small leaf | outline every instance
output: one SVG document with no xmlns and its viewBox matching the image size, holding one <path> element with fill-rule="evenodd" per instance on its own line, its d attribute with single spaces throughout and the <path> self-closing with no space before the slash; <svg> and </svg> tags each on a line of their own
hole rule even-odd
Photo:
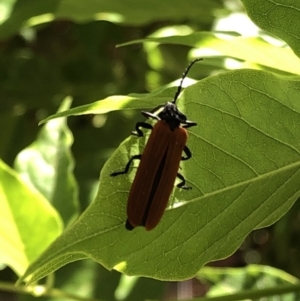
<svg viewBox="0 0 300 301">
<path fill-rule="evenodd" d="M 26 185 L 13 170 L 8 167 L 3 161 L 0 161 L 0 210 L 1 214 L 0 219 L 0 254 L 1 262 L 9 266 L 19 275 L 23 274 L 29 264 L 36 259 L 62 231 L 62 223 L 57 213 L 40 193 L 34 189 Z"/>
<path fill-rule="evenodd" d="M 78 214 L 78 190 L 73 171 L 73 159 L 70 150 L 73 140 L 72 135 L 66 124 L 66 118 L 49 121 L 40 132 L 36 141 L 20 153 L 17 157 L 15 164 L 17 170 L 25 181 L 29 184 L 33 186 L 42 193 L 47 200 L 52 203 L 55 208 L 59 211 L 66 225 L 70 224 Z M 61 106 L 60 111 L 68 109 L 71 105 L 71 101 L 68 97 Z"/>
<path fill-rule="evenodd" d="M 177 280 L 193 277 L 205 263 L 229 256 L 241 245 L 244 239 L 252 230 L 271 225 L 287 212 L 300 195 L 299 185 L 300 181 L 300 125 L 299 80 L 274 75 L 270 72 L 251 70 L 238 70 L 207 78 L 185 89 L 178 102 L 191 121 L 197 122 L 198 126 L 190 129 L 188 144 L 193 153 L 192 159 L 182 164 L 182 171 L 193 190 L 189 191 L 174 190 L 174 196 L 181 206 L 166 211 L 160 223 L 154 230 L 147 232 L 142 227 L 129 231 L 125 230 L 124 223 L 126 219 L 126 204 L 131 182 L 135 171 L 134 167 L 129 175 L 111 179 L 110 172 L 122 169 L 132 154 L 138 153 L 141 139 L 137 137 L 128 138 L 107 162 L 101 171 L 99 189 L 96 199 L 77 221 L 62 234 L 38 260 L 30 266 L 23 278 L 31 275 L 31 282 L 39 279 L 71 261 L 90 257 L 110 269 L 114 268 L 129 275 L 145 276 L 165 280 Z"/>
</svg>

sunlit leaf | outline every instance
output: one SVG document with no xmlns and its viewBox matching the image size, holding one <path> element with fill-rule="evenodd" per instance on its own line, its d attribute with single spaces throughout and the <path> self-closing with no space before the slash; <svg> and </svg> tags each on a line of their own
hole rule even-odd
<svg viewBox="0 0 300 301">
<path fill-rule="evenodd" d="M 153 104 L 160 104 L 164 103 L 173 99 L 175 92 L 178 88 L 172 87 L 171 88 L 161 89 L 150 94 L 130 94 L 126 96 L 117 95 L 108 97 L 102 100 L 97 101 L 93 103 L 74 108 L 57 113 L 50 116 L 43 120 L 41 123 L 44 123 L 55 118 L 72 116 L 76 116 L 88 114 L 104 114 L 113 111 L 119 110 L 136 109 L 149 108 L 153 107 Z"/>
<path fill-rule="evenodd" d="M 1 263 L 5 263 L 9 266 L 19 275 L 23 274 L 29 264 L 36 259 L 62 231 L 62 224 L 60 218 L 56 212 L 42 195 L 36 190 L 26 185 L 20 178 L 17 173 L 7 166 L 4 162 L 0 161 L 0 253 Z"/>
</svg>

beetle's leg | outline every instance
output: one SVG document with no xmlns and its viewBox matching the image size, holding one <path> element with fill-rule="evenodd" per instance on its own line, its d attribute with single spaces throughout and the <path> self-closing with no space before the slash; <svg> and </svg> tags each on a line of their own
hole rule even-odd
<svg viewBox="0 0 300 301">
<path fill-rule="evenodd" d="M 186 120 L 182 125 L 183 128 L 188 128 L 194 126 L 196 126 L 198 124 L 194 122 L 189 120 Z"/>
<path fill-rule="evenodd" d="M 185 146 L 183 150 L 183 152 L 184 152 L 186 156 L 184 158 L 182 155 L 181 160 L 187 160 L 191 158 L 192 157 L 192 153 L 191 152 L 187 146 Z"/>
<path fill-rule="evenodd" d="M 151 110 L 150 113 L 154 113 L 158 111 L 160 111 L 158 110 L 164 107 L 165 107 L 166 104 L 162 104 L 160 105 L 159 105 Z"/>
<path fill-rule="evenodd" d="M 135 132 L 132 132 L 132 134 L 137 136 L 140 137 L 144 136 L 144 135 L 140 128 L 144 128 L 152 130 L 153 128 L 153 126 L 152 125 L 145 122 L 137 122 L 135 128 Z M 152 113 L 159 109 L 159 108 L 163 106 L 161 105 L 157 107 L 150 112 L 142 111 L 142 115 L 146 117 L 147 118 L 151 118 L 156 120 L 160 120 L 160 118 L 156 115 Z"/>
<path fill-rule="evenodd" d="M 151 112 L 142 111 L 142 115 L 146 117 L 147 118 L 151 118 L 156 120 L 160 120 L 160 118 L 155 114 L 151 111 Z"/>
<path fill-rule="evenodd" d="M 177 187 L 188 190 L 192 188 L 191 187 L 185 186 L 185 180 L 184 176 L 179 173 L 177 173 L 177 177 L 183 181 L 178 184 L 177 183 Z M 181 160 L 187 160 L 191 158 L 192 157 L 192 153 L 191 152 L 187 146 L 185 146 L 183 152 L 185 153 L 186 157 L 182 157 Z"/>
<path fill-rule="evenodd" d="M 135 160 L 140 160 L 142 156 L 141 154 L 133 156 L 132 156 L 126 165 L 124 170 L 122 170 L 124 171 L 114 172 L 109 175 L 114 177 L 122 174 L 127 174 L 129 170 L 130 166 L 134 159 Z"/>
<path fill-rule="evenodd" d="M 186 181 L 184 177 L 184 176 L 179 173 L 177 173 L 177 177 L 182 181 L 176 185 L 179 189 L 180 188 L 187 190 L 189 190 L 192 188 L 188 186 L 185 186 Z"/>
<path fill-rule="evenodd" d="M 132 134 L 137 136 L 140 137 L 144 136 L 143 132 L 142 132 L 141 128 L 144 128 L 152 130 L 153 128 L 153 126 L 152 125 L 145 122 L 137 122 L 135 127 L 135 131 L 132 132 Z"/>
</svg>

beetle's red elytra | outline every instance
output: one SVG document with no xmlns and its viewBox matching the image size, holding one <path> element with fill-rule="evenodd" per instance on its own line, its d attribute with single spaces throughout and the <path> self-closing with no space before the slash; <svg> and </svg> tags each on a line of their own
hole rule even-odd
<svg viewBox="0 0 300 301">
<path fill-rule="evenodd" d="M 130 190 L 127 205 L 127 220 L 125 226 L 127 230 L 132 230 L 136 227 L 140 226 L 144 226 L 146 230 L 151 230 L 155 228 L 160 221 L 168 204 L 169 199 L 173 189 L 174 183 L 177 177 L 182 181 L 176 186 L 183 189 L 191 189 L 185 185 L 185 178 L 178 172 L 180 161 L 190 159 L 192 155 L 186 144 L 188 136 L 186 128 L 197 125 L 195 122 L 187 120 L 187 117 L 179 111 L 176 105 L 176 101 L 181 91 L 183 81 L 193 64 L 203 59 L 199 58 L 192 61 L 188 66 L 184 72 L 179 86 L 172 102 L 168 102 L 155 108 L 149 112 L 142 111 L 142 115 L 159 121 L 153 126 L 145 122 L 138 122 L 136 125 L 136 132 L 132 132 L 139 137 L 143 136 L 142 128 L 152 130 L 142 155 L 141 154 L 131 157 L 124 170 L 112 173 L 111 176 L 116 176 L 128 173 L 131 163 L 135 160 L 140 160 L 134 180 Z M 181 153 L 185 154 L 184 158 Z"/>
</svg>

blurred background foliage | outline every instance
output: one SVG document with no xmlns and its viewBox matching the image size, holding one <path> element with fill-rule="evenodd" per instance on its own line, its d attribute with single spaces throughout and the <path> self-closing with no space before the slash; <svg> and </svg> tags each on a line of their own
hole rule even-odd
<svg viewBox="0 0 300 301">
<path fill-rule="evenodd" d="M 237 0 L 208 0 L 170 1 L 164 5 L 157 0 L 143 1 L 101 1 L 19 0 L 1 0 L 0 5 L 0 156 L 11 167 L 19 152 L 34 141 L 39 130 L 38 122 L 47 116 L 56 112 L 63 98 L 70 94 L 73 98 L 73 107 L 86 104 L 111 95 L 121 95 L 151 91 L 179 78 L 189 59 L 190 46 L 142 44 L 124 47 L 116 47 L 119 44 L 136 39 L 142 39 L 164 29 L 173 30 L 178 34 L 193 31 L 209 31 L 214 30 L 235 31 L 246 36 L 262 34 L 246 16 L 242 4 Z M 68 123 L 75 139 L 72 150 L 75 161 L 75 174 L 80 190 L 80 208 L 82 212 L 93 199 L 100 170 L 107 159 L 124 138 L 130 134 L 136 121 L 140 119 L 140 113 L 135 111 L 123 111 L 100 115 L 88 115 L 69 118 Z M 71 264 L 56 272 L 55 286 L 74 293 L 75 289 L 83 296 L 97 297 L 102 300 L 139 300 L 159 298 L 172 299 L 178 297 L 185 288 L 192 289 L 198 296 L 205 292 L 207 286 L 198 284 L 195 280 L 177 285 L 146 279 L 123 277 L 117 272 L 109 272 L 90 260 Z M 292 210 L 273 227 L 256 231 L 247 238 L 243 246 L 232 257 L 212 265 L 221 266 L 239 267 L 251 263 L 261 263 L 280 268 L 298 277 L 300 276 L 299 231 L 299 205 L 295 205 Z M 200 79 L 225 69 L 224 60 L 219 57 L 195 67 L 190 76 Z M 0 292 L 0 300 L 32 300 L 36 297 Z M 10 269 L 3 267 L 0 276 L 1 281 L 15 281 L 16 277 Z M 61 296 L 54 300 L 67 300 Z"/>
</svg>

